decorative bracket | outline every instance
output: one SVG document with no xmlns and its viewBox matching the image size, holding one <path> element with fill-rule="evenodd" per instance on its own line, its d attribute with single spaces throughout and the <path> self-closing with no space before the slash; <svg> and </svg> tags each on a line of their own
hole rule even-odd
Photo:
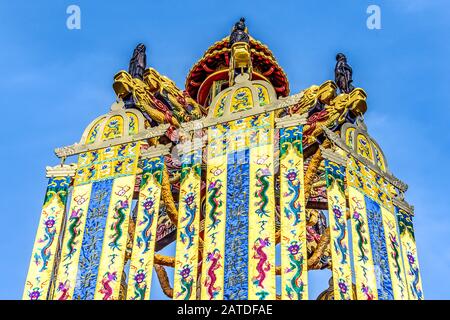
<svg viewBox="0 0 450 320">
<path fill-rule="evenodd" d="M 203 140 L 200 138 L 194 138 L 193 140 L 189 140 L 183 143 L 177 145 L 176 147 L 181 154 L 187 154 L 190 152 L 198 150 L 203 148 L 204 144 Z"/>
<path fill-rule="evenodd" d="M 392 200 L 394 205 L 402 209 L 411 215 L 414 216 L 414 206 L 410 205 L 409 203 L 404 200 L 400 200 L 400 199 L 393 198 Z"/>
<path fill-rule="evenodd" d="M 189 132 L 191 131 L 200 130 L 204 128 L 205 127 L 204 122 L 204 118 L 198 120 L 187 122 L 181 124 L 182 129 Z"/>
<path fill-rule="evenodd" d="M 346 152 L 346 153 L 351 155 L 358 160 L 381 176 L 387 179 L 392 185 L 396 187 L 400 190 L 404 192 L 406 191 L 408 187 L 405 183 L 394 176 L 386 172 L 383 172 L 372 163 L 368 161 L 364 158 L 357 154 L 353 149 L 349 148 L 339 136 L 325 126 L 322 126 L 322 128 L 327 137 L 337 146 Z"/>
<path fill-rule="evenodd" d="M 170 153 L 170 148 L 171 150 L 172 144 L 170 143 L 168 144 L 162 145 L 152 146 L 145 150 L 141 152 L 141 159 L 147 159 L 166 155 Z"/>
<path fill-rule="evenodd" d="M 47 178 L 56 177 L 63 177 L 68 176 L 72 177 L 75 176 L 76 168 L 77 170 L 77 166 L 76 162 L 71 164 L 57 165 L 52 167 L 47 165 L 46 170 L 46 176 Z"/>
<path fill-rule="evenodd" d="M 321 153 L 323 158 L 334 162 L 342 166 L 346 167 L 347 162 L 345 157 L 334 151 L 332 149 L 326 148 L 321 145 L 318 147 L 320 147 Z"/>
<path fill-rule="evenodd" d="M 162 124 L 156 127 L 146 129 L 140 132 L 135 135 L 122 137 L 88 145 L 77 143 L 67 146 L 56 148 L 54 151 L 57 157 L 62 158 L 90 151 L 92 151 L 108 147 L 135 142 L 152 138 L 161 136 L 165 134 L 170 125 L 168 124 Z"/>
<path fill-rule="evenodd" d="M 279 118 L 275 120 L 277 128 L 283 128 L 290 127 L 298 125 L 303 125 L 306 123 L 307 119 L 307 115 L 308 114 L 304 113 L 302 114 L 298 114 L 288 115 L 281 118 Z"/>
</svg>

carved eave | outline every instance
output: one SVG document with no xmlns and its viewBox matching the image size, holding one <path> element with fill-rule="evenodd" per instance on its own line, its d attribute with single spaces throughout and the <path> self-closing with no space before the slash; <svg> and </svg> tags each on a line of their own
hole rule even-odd
<svg viewBox="0 0 450 320">
<path fill-rule="evenodd" d="M 205 145 L 204 140 L 201 138 L 195 138 L 179 144 L 174 148 L 176 148 L 179 154 L 189 154 L 189 153 L 194 151 L 201 150 Z"/>
<path fill-rule="evenodd" d="M 54 151 L 57 157 L 64 158 L 75 155 L 104 148 L 109 147 L 135 142 L 161 136 L 165 134 L 170 125 L 168 124 L 162 124 L 156 127 L 145 129 L 134 135 L 117 138 L 86 145 L 86 144 L 75 143 L 69 146 L 60 147 L 55 149 Z"/>
<path fill-rule="evenodd" d="M 414 206 L 410 205 L 406 200 L 402 200 L 394 198 L 393 199 L 393 204 L 397 207 L 405 211 L 412 216 L 414 216 Z"/>
<path fill-rule="evenodd" d="M 204 120 L 205 118 L 197 120 L 188 122 L 186 122 L 181 124 L 182 129 L 189 132 L 203 129 L 205 127 Z"/>
<path fill-rule="evenodd" d="M 231 50 L 228 45 L 229 38 L 228 36 L 215 43 L 205 52 L 203 56 L 191 69 L 188 74 L 185 85 L 186 90 L 191 97 L 201 104 L 205 102 L 205 97 L 200 91 L 206 92 L 209 88 L 208 79 L 215 77 L 222 79 L 228 79 L 228 70 Z M 252 78 L 255 79 L 266 80 L 271 83 L 276 89 L 278 97 L 284 96 L 288 96 L 289 92 L 289 83 L 286 75 L 284 71 L 278 64 L 272 53 L 268 47 L 250 36 L 250 41 L 249 41 L 252 63 L 254 70 Z"/>
<path fill-rule="evenodd" d="M 231 121 L 233 121 L 262 114 L 289 107 L 296 104 L 301 100 L 303 96 L 303 92 L 284 98 L 279 99 L 269 104 L 260 107 L 229 114 L 229 115 L 216 118 L 214 117 L 210 117 L 204 118 L 203 123 L 204 127 L 214 126 L 215 125 Z"/>
<path fill-rule="evenodd" d="M 289 115 L 279 118 L 275 120 L 277 129 L 278 128 L 285 128 L 294 126 L 299 125 L 303 125 L 306 123 L 307 119 L 307 115 L 308 114 L 304 113 L 303 114 L 299 114 Z"/>
<path fill-rule="evenodd" d="M 170 153 L 170 148 L 171 150 L 172 144 L 170 143 L 168 144 L 162 145 L 152 146 L 145 150 L 141 152 L 140 158 L 143 159 L 148 159 L 152 158 L 166 155 Z"/>
<path fill-rule="evenodd" d="M 318 147 L 320 147 L 321 153 L 323 158 L 331 161 L 339 165 L 346 167 L 346 162 L 347 164 L 346 158 L 343 157 L 343 156 L 329 148 L 325 148 L 321 145 Z"/>
<path fill-rule="evenodd" d="M 331 142 L 346 152 L 346 153 L 351 155 L 359 161 L 368 167 L 387 180 L 395 187 L 399 189 L 400 191 L 405 192 L 408 188 L 407 184 L 402 181 L 394 176 L 394 175 L 387 172 L 382 171 L 372 163 L 366 159 L 356 153 L 353 149 L 349 148 L 341 138 L 335 133 L 326 127 L 322 126 L 324 132 Z"/>
<path fill-rule="evenodd" d="M 77 164 L 73 163 L 71 164 L 66 164 L 54 166 L 53 167 L 49 166 L 46 167 L 46 176 L 47 178 L 56 177 L 64 177 L 68 176 L 72 177 L 76 175 L 75 174 L 77 168 Z"/>
</svg>

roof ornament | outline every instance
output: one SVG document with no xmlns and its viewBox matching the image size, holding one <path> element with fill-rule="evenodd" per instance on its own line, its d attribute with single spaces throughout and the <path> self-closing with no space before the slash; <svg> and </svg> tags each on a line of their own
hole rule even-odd
<svg viewBox="0 0 450 320">
<path fill-rule="evenodd" d="M 234 43 L 238 42 L 242 42 L 249 43 L 249 40 L 248 29 L 245 24 L 245 18 L 242 17 L 238 22 L 236 22 L 230 35 L 229 42 L 229 47 L 232 47 Z"/>
<path fill-rule="evenodd" d="M 229 85 L 231 86 L 235 83 L 234 80 L 237 75 L 246 73 L 249 75 L 249 79 L 251 80 L 252 70 L 252 65 L 250 51 L 248 29 L 245 24 L 245 18 L 241 18 L 234 26 L 229 38 L 229 46 L 231 49 L 231 54 L 229 66 Z"/>
<path fill-rule="evenodd" d="M 138 78 L 142 80 L 143 80 L 144 70 L 145 72 L 146 66 L 146 47 L 143 43 L 139 43 L 134 50 L 133 55 L 130 61 L 128 73 L 134 78 Z"/>
<path fill-rule="evenodd" d="M 350 93 L 355 88 L 352 84 L 353 81 L 352 76 L 352 70 L 351 66 L 347 62 L 347 57 L 342 53 L 338 53 L 336 57 L 337 62 L 335 68 L 335 82 L 340 90 L 341 93 Z"/>
</svg>

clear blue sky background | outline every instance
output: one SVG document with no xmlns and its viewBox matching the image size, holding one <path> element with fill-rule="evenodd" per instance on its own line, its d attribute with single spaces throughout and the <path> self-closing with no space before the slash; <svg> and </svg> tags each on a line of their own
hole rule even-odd
<svg viewBox="0 0 450 320">
<path fill-rule="evenodd" d="M 285 1 L 181 1 L 12 1 L 0 0 L 0 59 L 1 165 L 0 193 L 3 199 L 0 221 L 0 298 L 17 299 L 21 297 L 46 185 L 45 166 L 59 163 L 53 154 L 53 148 L 78 141 L 86 125 L 97 116 L 107 111 L 115 96 L 111 86 L 114 73 L 126 67 L 134 46 L 143 41 L 148 47 L 148 64 L 171 78 L 182 88 L 189 69 L 212 43 L 228 35 L 233 23 L 242 16 L 246 16 L 250 34 L 269 46 L 288 75 L 292 93 L 333 78 L 334 58 L 338 51 L 346 52 L 354 71 L 355 84 L 368 92 L 368 109 L 366 120 L 370 133 L 379 143 L 388 157 L 390 169 L 411 187 L 406 196 L 416 209 L 415 225 L 425 298 L 450 298 L 450 187 L 444 166 L 448 165 L 450 141 L 450 87 L 450 2 L 443 0 L 397 0 Z M 66 28 L 66 7 L 74 3 L 81 7 L 82 29 L 71 31 Z M 379 4 L 382 14 L 382 30 L 369 30 L 366 26 L 368 4 Z M 315 297 L 325 287 L 329 273 L 311 272 L 311 296 Z M 158 291 L 153 297 L 162 296 Z"/>
</svg>

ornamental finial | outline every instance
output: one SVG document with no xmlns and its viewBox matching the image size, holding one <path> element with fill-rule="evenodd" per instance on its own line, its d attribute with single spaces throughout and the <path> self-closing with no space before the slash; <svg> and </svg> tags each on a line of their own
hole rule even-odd
<svg viewBox="0 0 450 320">
<path fill-rule="evenodd" d="M 146 47 L 143 43 L 139 43 L 134 50 L 133 55 L 130 61 L 128 73 L 134 78 L 138 78 L 142 80 L 143 79 L 143 75 L 146 68 Z"/>
<path fill-rule="evenodd" d="M 229 82 L 230 86 L 234 84 L 234 80 L 237 75 L 245 73 L 249 74 L 249 79 L 251 79 L 252 73 L 252 65 L 250 51 L 248 30 L 245 24 L 245 18 L 241 18 L 234 26 L 229 38 L 229 46 L 231 49 L 229 76 Z"/>
<path fill-rule="evenodd" d="M 340 90 L 341 93 L 350 93 L 355 88 L 352 84 L 353 80 L 352 79 L 352 69 L 347 62 L 346 56 L 342 53 L 338 53 L 336 57 L 337 62 L 335 68 L 335 81 Z"/>
<path fill-rule="evenodd" d="M 245 18 L 242 17 L 238 22 L 236 22 L 230 35 L 229 40 L 229 46 L 231 47 L 234 43 L 238 42 L 242 42 L 249 43 L 249 39 L 248 30 L 245 23 Z"/>
</svg>

